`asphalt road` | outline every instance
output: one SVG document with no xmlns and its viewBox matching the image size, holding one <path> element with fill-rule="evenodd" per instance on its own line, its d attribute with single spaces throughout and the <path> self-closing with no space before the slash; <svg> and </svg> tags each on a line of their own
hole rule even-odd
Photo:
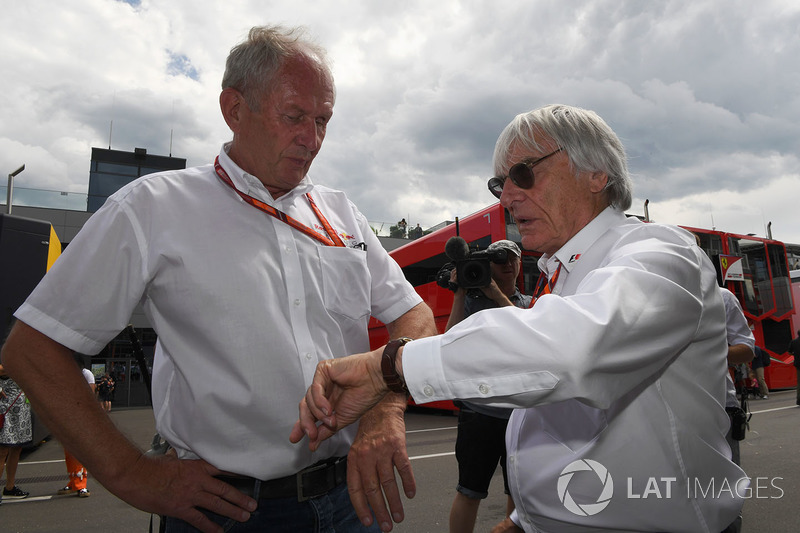
<svg viewBox="0 0 800 533">
<path fill-rule="evenodd" d="M 90 498 L 80 499 L 74 496 L 56 496 L 55 491 L 67 484 L 62 447 L 54 438 L 23 454 L 17 475 L 17 484 L 32 494 L 27 500 L 4 501 L 0 508 L 0 532 L 51 532 L 55 533 L 118 532 L 144 532 L 148 530 L 150 515 L 129 506 L 109 493 L 93 480 L 89 479 Z M 744 508 L 744 530 L 762 533 L 784 533 L 798 530 L 797 506 L 800 501 L 800 408 L 795 405 L 794 391 L 772 392 L 769 399 L 750 402 L 753 413 L 750 430 L 741 448 L 743 467 L 752 479 L 754 489 Z M 447 531 L 449 510 L 455 491 L 457 468 L 453 452 L 456 433 L 456 416 L 418 409 L 407 413 L 408 447 L 418 486 L 417 497 L 405 502 L 406 520 L 393 529 L 398 532 L 433 533 Z M 147 409 L 114 410 L 110 415 L 117 425 L 139 445 L 146 449 L 154 432 L 151 412 Z M 505 497 L 502 491 L 502 478 L 498 468 L 490 489 L 490 494 L 480 507 L 476 532 L 485 532 L 504 517 Z"/>
</svg>

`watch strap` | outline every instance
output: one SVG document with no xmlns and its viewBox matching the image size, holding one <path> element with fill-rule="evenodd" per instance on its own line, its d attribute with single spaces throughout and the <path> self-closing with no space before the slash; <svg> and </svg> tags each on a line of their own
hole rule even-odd
<svg viewBox="0 0 800 533">
<path fill-rule="evenodd" d="M 391 392 L 408 394 L 408 389 L 404 381 L 397 371 L 396 362 L 397 355 L 400 347 L 413 340 L 407 337 L 402 337 L 388 342 L 383 351 L 381 363 L 381 368 L 384 381 Z"/>
</svg>

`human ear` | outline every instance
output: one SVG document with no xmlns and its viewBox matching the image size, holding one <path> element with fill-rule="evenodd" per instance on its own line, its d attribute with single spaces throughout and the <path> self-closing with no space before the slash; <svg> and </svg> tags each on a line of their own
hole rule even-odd
<svg viewBox="0 0 800 533">
<path fill-rule="evenodd" d="M 589 188 L 592 193 L 598 193 L 602 192 L 605 188 L 608 182 L 608 177 L 606 173 L 597 171 L 592 173 L 589 177 Z"/>
<path fill-rule="evenodd" d="M 234 88 L 228 87 L 221 92 L 219 99 L 220 107 L 223 117 L 230 129 L 234 132 L 238 131 L 241 120 L 241 114 L 246 103 L 244 102 L 244 98 L 241 92 Z"/>
</svg>

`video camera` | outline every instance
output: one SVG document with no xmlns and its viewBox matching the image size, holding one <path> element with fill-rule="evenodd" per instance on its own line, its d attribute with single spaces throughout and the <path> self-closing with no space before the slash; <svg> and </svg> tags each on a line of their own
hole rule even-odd
<svg viewBox="0 0 800 533">
<path fill-rule="evenodd" d="M 452 262 L 444 265 L 437 274 L 437 284 L 454 292 L 460 287 L 466 289 L 471 289 L 489 286 L 492 280 L 490 263 L 504 264 L 508 258 L 508 251 L 502 248 L 493 251 L 483 250 L 476 250 L 470 251 L 468 245 L 462 237 L 452 237 L 445 243 L 445 254 Z M 453 268 L 456 268 L 457 284 L 450 283 L 450 274 Z"/>
</svg>

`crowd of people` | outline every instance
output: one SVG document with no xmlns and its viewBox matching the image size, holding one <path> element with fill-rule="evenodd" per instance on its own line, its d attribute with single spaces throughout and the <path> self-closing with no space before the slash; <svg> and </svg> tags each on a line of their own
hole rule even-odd
<svg viewBox="0 0 800 533">
<path fill-rule="evenodd" d="M 531 296 L 517 290 L 522 249 L 511 240 L 492 243 L 506 258 L 492 263 L 491 283 L 476 290 L 456 287 L 446 332 L 437 332 L 432 313 L 382 246 L 362 214 L 343 192 L 313 182 L 308 172 L 322 146 L 337 94 L 326 52 L 298 28 L 257 26 L 228 54 L 219 99 L 221 114 L 233 135 L 209 165 L 148 175 L 120 189 L 89 221 L 22 306 L 2 351 L 3 368 L 19 385 L 3 385 L 3 398 L 13 397 L 18 386 L 65 449 L 71 482 L 59 492 L 88 496 L 87 471 L 115 495 L 139 509 L 163 515 L 167 532 L 202 531 L 388 531 L 405 517 L 401 493 L 413 498 L 417 486 L 405 445 L 404 411 L 409 394 L 418 403 L 449 399 L 461 401 L 456 452 L 460 473 L 450 516 L 450 531 L 470 531 L 497 464 L 504 468 L 508 515 L 492 531 L 734 531 L 742 506 L 743 496 L 619 500 L 602 512 L 577 514 L 554 489 L 575 464 L 598 465 L 623 478 L 694 478 L 737 486 L 746 477 L 733 454 L 729 364 L 741 364 L 749 356 L 733 349 L 741 345 L 752 352 L 752 335 L 733 325 L 713 265 L 688 231 L 626 217 L 633 189 L 623 145 L 609 125 L 593 111 L 565 105 L 545 106 L 517 115 L 497 138 L 488 189 L 515 218 L 524 249 L 539 252 L 540 277 Z M 122 330 L 139 302 L 158 335 L 152 385 L 156 429 L 172 448 L 165 454 L 144 454 L 107 417 L 114 383 L 107 375 L 99 381 L 73 363 L 72 353 L 97 353 Z M 371 316 L 386 324 L 391 341 L 370 352 L 367 325 Z M 574 477 L 569 488 L 576 493 L 592 493 L 591 482 Z M 9 450 L 7 491 L 27 495 L 14 484 Z M 15 402 L 5 423 L 12 424 L 22 407 Z M 27 433 L 12 436 L 8 446 L 23 445 Z"/>
</svg>

